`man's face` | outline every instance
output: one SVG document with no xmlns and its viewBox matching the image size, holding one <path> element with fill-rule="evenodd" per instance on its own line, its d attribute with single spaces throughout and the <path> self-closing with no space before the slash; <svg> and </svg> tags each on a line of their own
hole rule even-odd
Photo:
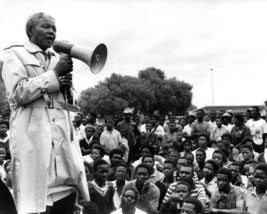
<svg viewBox="0 0 267 214">
<path fill-rule="evenodd" d="M 101 158 L 100 152 L 99 149 L 94 148 L 91 153 L 91 157 L 94 161 Z"/>
<path fill-rule="evenodd" d="M 175 123 L 171 122 L 170 122 L 168 126 L 169 126 L 169 131 L 172 133 L 175 131 L 176 127 Z"/>
<path fill-rule="evenodd" d="M 158 120 L 154 117 L 151 117 L 150 123 L 151 121 L 152 125 L 155 125 L 157 121 Z"/>
<path fill-rule="evenodd" d="M 134 207 L 134 206 L 136 202 L 136 195 L 135 195 L 136 193 L 134 191 L 130 190 L 126 190 L 121 200 L 122 200 L 122 207 L 124 208 L 128 208 L 132 207 L 130 208 Z"/>
<path fill-rule="evenodd" d="M 255 181 L 254 174 L 255 172 L 254 167 L 249 167 L 248 171 L 247 171 L 246 175 L 249 181 L 250 181 L 253 185 Z"/>
<path fill-rule="evenodd" d="M 192 168 L 190 167 L 184 167 L 184 166 L 180 168 L 179 173 L 179 177 L 180 181 L 185 181 L 192 180 L 193 176 Z"/>
<path fill-rule="evenodd" d="M 146 157 L 145 159 L 144 157 L 143 163 L 146 164 L 152 169 L 154 165 L 154 162 L 152 158 L 150 157 Z"/>
<path fill-rule="evenodd" d="M 184 145 L 184 149 L 186 152 L 190 152 L 192 147 L 192 144 L 188 142 L 187 141 Z"/>
<path fill-rule="evenodd" d="M 205 161 L 205 157 L 203 153 L 204 152 L 198 151 L 196 153 L 196 159 L 197 163 L 203 163 Z"/>
<path fill-rule="evenodd" d="M 253 154 L 252 153 L 248 148 L 242 148 L 241 151 L 244 161 L 250 160 L 251 159 Z"/>
<path fill-rule="evenodd" d="M 106 125 L 107 129 L 112 129 L 114 124 L 114 121 L 110 119 L 108 119 Z"/>
<path fill-rule="evenodd" d="M 175 169 L 175 167 L 170 163 L 164 163 L 163 168 L 163 172 L 165 176 L 165 177 L 169 178 L 173 176 Z"/>
<path fill-rule="evenodd" d="M 173 150 L 172 150 L 170 154 L 170 156 L 171 160 L 173 160 L 176 164 L 179 157 L 179 153 L 177 151 Z"/>
<path fill-rule="evenodd" d="M 47 16 L 42 18 L 41 17 L 38 21 L 38 24 L 31 30 L 30 35 L 30 41 L 39 47 L 44 51 L 52 46 L 55 40 L 56 36 L 56 28 L 54 20 L 51 17 Z"/>
<path fill-rule="evenodd" d="M 0 148 L 0 161 L 3 161 L 6 156 L 6 152 L 4 148 Z"/>
<path fill-rule="evenodd" d="M 232 174 L 232 178 L 237 178 L 235 177 L 239 176 L 240 173 L 239 166 L 231 165 L 230 168 L 230 170 Z"/>
<path fill-rule="evenodd" d="M 171 116 L 170 117 L 169 122 L 171 122 L 175 123 L 176 118 L 177 117 L 173 115 Z"/>
<path fill-rule="evenodd" d="M 77 122 L 81 122 L 82 120 L 82 118 L 80 114 L 76 114 L 74 118 L 74 120 L 77 124 Z"/>
<path fill-rule="evenodd" d="M 95 131 L 91 128 L 87 128 L 85 131 L 85 132 L 87 139 L 91 138 L 94 132 Z"/>
<path fill-rule="evenodd" d="M 126 113 L 128 114 L 124 114 L 125 120 L 130 120 L 132 116 L 132 114 Z"/>
<path fill-rule="evenodd" d="M 198 141 L 199 143 L 199 147 L 202 148 L 206 148 L 207 144 L 207 140 L 206 137 L 202 136 L 200 136 Z"/>
<path fill-rule="evenodd" d="M 122 158 L 121 154 L 115 154 L 117 153 L 113 154 L 112 158 L 110 159 L 111 163 L 112 166 L 116 166 L 122 162 Z"/>
<path fill-rule="evenodd" d="M 143 148 L 141 152 L 141 156 L 144 157 L 144 156 L 149 155 L 151 154 L 149 149 L 147 148 Z"/>
<path fill-rule="evenodd" d="M 222 123 L 221 119 L 217 118 L 216 121 L 217 128 L 218 126 L 220 128 L 222 124 Z"/>
<path fill-rule="evenodd" d="M 175 194 L 176 193 L 179 195 L 180 199 L 184 199 L 188 198 L 190 194 L 188 186 L 183 184 L 179 184 L 179 186 L 178 184 L 175 190 Z"/>
<path fill-rule="evenodd" d="M 221 166 L 223 166 L 223 155 L 219 153 L 213 153 L 212 158 L 214 160 Z"/>
<path fill-rule="evenodd" d="M 101 164 L 103 165 L 99 165 L 96 172 L 94 174 L 94 178 L 99 181 L 102 182 L 103 182 L 107 180 L 107 175 L 109 171 L 109 166 L 106 164 Z"/>
<path fill-rule="evenodd" d="M 187 163 L 187 159 L 183 159 L 185 158 L 181 159 L 183 158 L 179 159 L 178 158 L 177 164 L 177 168 L 180 169 L 181 167 L 186 165 Z"/>
<path fill-rule="evenodd" d="M 227 192 L 227 190 L 230 184 L 230 182 L 227 175 L 223 174 L 217 174 L 217 184 L 219 191 Z"/>
<path fill-rule="evenodd" d="M 209 116 L 211 119 L 215 119 L 216 115 L 216 112 L 215 111 L 211 111 L 209 115 Z"/>
<path fill-rule="evenodd" d="M 153 128 L 151 123 L 147 123 L 146 125 L 146 129 L 147 131 L 151 131 L 152 129 Z"/>
<path fill-rule="evenodd" d="M 194 155 L 190 153 L 186 154 L 185 158 L 187 159 L 187 163 L 191 165 L 193 165 L 194 159 Z"/>
<path fill-rule="evenodd" d="M 181 214 L 197 214 L 196 210 L 195 209 L 195 205 L 190 203 L 185 203 L 187 202 L 183 203 L 181 211 Z"/>
<path fill-rule="evenodd" d="M 213 167 L 213 165 L 209 163 L 206 163 L 204 166 L 203 171 L 204 177 L 207 179 L 212 179 L 215 175 Z"/>
<path fill-rule="evenodd" d="M 254 180 L 256 188 L 261 188 L 266 189 L 267 181 L 267 176 L 264 171 L 263 171 L 259 169 L 257 169 L 256 171 L 255 169 L 254 176 Z"/>
<path fill-rule="evenodd" d="M 7 133 L 8 128 L 6 124 L 1 124 L 0 127 L 0 133 L 4 135 Z"/>
<path fill-rule="evenodd" d="M 255 108 L 252 108 L 251 110 L 251 114 L 253 118 L 258 117 L 258 113 Z"/>
<path fill-rule="evenodd" d="M 223 137 L 222 140 L 223 145 L 226 147 L 228 147 L 230 143 L 230 139 L 227 137 Z"/>
<path fill-rule="evenodd" d="M 137 181 L 144 183 L 145 181 L 149 179 L 149 173 L 147 169 L 142 167 L 138 168 L 138 169 L 136 173 L 136 177 Z"/>
<path fill-rule="evenodd" d="M 117 167 L 115 174 L 116 178 L 116 180 L 125 180 L 126 176 L 126 168 L 122 166 L 118 166 L 120 167 Z"/>
<path fill-rule="evenodd" d="M 202 112 L 203 111 L 197 111 L 196 114 L 197 119 L 202 119 L 204 116 Z"/>
</svg>

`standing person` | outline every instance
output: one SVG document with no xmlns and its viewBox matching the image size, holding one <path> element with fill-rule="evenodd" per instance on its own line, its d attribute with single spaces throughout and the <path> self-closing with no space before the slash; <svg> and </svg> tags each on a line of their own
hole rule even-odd
<svg viewBox="0 0 267 214">
<path fill-rule="evenodd" d="M 82 123 L 83 116 L 81 112 L 77 112 L 75 115 L 74 120 L 75 132 L 78 139 L 79 140 L 83 139 L 85 136 L 85 135 L 84 131 L 85 127 Z"/>
<path fill-rule="evenodd" d="M 74 128 L 70 120 L 69 114 L 67 110 L 67 101 L 61 92 L 66 91 L 65 95 L 72 100 L 71 94 L 72 76 L 72 61 L 69 55 L 62 55 L 59 60 L 51 53 L 46 50 L 52 46 L 56 36 L 56 29 L 55 20 L 51 16 L 41 12 L 31 15 L 26 24 L 26 31 L 29 41 L 22 45 L 9 47 L 4 50 L 4 61 L 2 75 L 6 88 L 11 110 L 10 127 L 10 147 L 12 159 L 12 179 L 14 194 L 18 212 L 19 214 L 44 212 L 49 213 L 73 213 L 73 207 L 75 199 L 72 189 L 74 187 L 78 189 L 79 195 L 83 200 L 89 200 L 89 196 L 83 162 L 78 142 L 74 134 Z M 70 110 L 73 107 L 68 105 Z"/>
<path fill-rule="evenodd" d="M 232 142 L 234 146 L 235 146 L 241 143 L 241 142 L 245 137 L 249 137 L 251 136 L 250 129 L 245 125 L 244 116 L 241 114 L 235 114 L 233 118 L 233 121 L 234 125 L 231 131 L 232 138 Z"/>
<path fill-rule="evenodd" d="M 253 149 L 258 153 L 262 153 L 264 150 L 264 137 L 266 136 L 267 132 L 267 125 L 266 121 L 261 118 L 260 117 L 259 107 L 255 106 L 251 108 L 252 119 L 251 117 L 251 119 L 247 121 L 247 125 L 250 129 L 251 134 L 254 142 L 253 145 Z"/>
<path fill-rule="evenodd" d="M 209 114 L 209 118 L 210 118 L 209 122 L 211 126 L 211 130 L 212 129 L 216 127 L 216 118 L 217 114 L 215 110 L 211 110 Z"/>
<path fill-rule="evenodd" d="M 109 153 L 112 149 L 118 148 L 122 148 L 122 138 L 120 132 L 115 129 L 114 128 L 114 122 L 112 118 L 107 118 L 106 121 L 106 128 L 103 132 L 100 137 L 100 144 L 104 146 Z"/>
<path fill-rule="evenodd" d="M 196 119 L 195 115 L 191 113 L 191 114 L 188 115 L 188 123 L 183 129 L 184 137 L 188 139 L 193 139 L 191 136 L 192 125 L 193 123 Z"/>
<path fill-rule="evenodd" d="M 247 211 L 251 214 L 267 214 L 267 205 L 266 207 L 267 201 L 267 196 L 266 198 L 267 192 L 267 165 L 263 163 L 261 163 L 255 167 L 254 176 L 254 181 L 255 187 L 245 190 L 244 194 L 244 198 L 243 211 Z"/>
<path fill-rule="evenodd" d="M 196 112 L 196 116 L 197 120 L 192 123 L 191 130 L 191 135 L 195 138 L 199 138 L 200 134 L 205 134 L 209 136 L 210 136 L 211 128 L 210 124 L 203 119 L 204 117 L 204 110 L 202 109 L 198 109 Z"/>
<path fill-rule="evenodd" d="M 140 133 L 137 126 L 132 120 L 131 118 L 132 118 L 133 113 L 132 109 L 128 108 L 126 108 L 123 113 L 125 118 L 124 119 L 123 121 L 119 122 L 117 126 L 117 130 L 119 130 L 123 128 L 125 130 L 125 134 L 127 141 L 128 139 L 129 150 L 130 148 L 129 157 L 129 161 L 133 160 L 136 153 L 138 153 L 139 147 L 138 149 L 139 143 L 137 140 L 140 136 Z"/>
<path fill-rule="evenodd" d="M 233 126 L 231 123 L 231 115 L 228 113 L 224 113 L 222 117 L 222 124 L 223 122 L 222 127 L 225 127 L 228 131 L 230 133 Z"/>
<path fill-rule="evenodd" d="M 216 118 L 216 126 L 211 130 L 210 139 L 213 142 L 211 143 L 215 143 L 219 140 L 221 140 L 221 136 L 225 133 L 229 133 L 227 129 L 226 128 L 222 126 L 222 122 L 221 118 Z"/>
</svg>

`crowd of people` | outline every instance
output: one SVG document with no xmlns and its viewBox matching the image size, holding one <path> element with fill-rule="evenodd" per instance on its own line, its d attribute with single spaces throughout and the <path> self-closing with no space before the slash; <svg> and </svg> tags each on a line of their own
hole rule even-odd
<svg viewBox="0 0 267 214">
<path fill-rule="evenodd" d="M 132 213 L 126 211 L 131 205 L 137 208 L 135 213 L 145 213 L 150 214 L 159 213 L 163 214 L 174 213 L 237 213 L 246 211 L 252 214 L 267 213 L 266 199 L 267 193 L 267 128 L 266 121 L 260 117 L 258 106 L 249 108 L 246 116 L 230 111 L 220 114 L 212 110 L 207 116 L 202 109 L 197 110 L 195 114 L 187 114 L 179 119 L 174 115 L 160 115 L 157 110 L 152 114 L 134 115 L 131 108 L 124 109 L 123 114 L 111 115 L 106 115 L 103 123 L 98 122 L 96 113 L 90 113 L 85 117 L 80 113 L 76 113 L 73 122 L 80 145 L 87 177 L 90 199 L 96 206 L 98 214 L 123 213 Z"/>
<path fill-rule="evenodd" d="M 108 214 L 112 213 L 117 214 L 139 214 L 206 213 L 236 213 L 247 212 L 253 214 L 262 214 L 267 213 L 267 137 L 267 122 L 260 117 L 258 106 L 249 108 L 246 116 L 230 111 L 223 113 L 212 111 L 206 116 L 202 109 L 198 109 L 195 114 L 186 114 L 178 119 L 175 115 L 160 115 L 157 110 L 153 114 L 133 115 L 132 109 L 126 108 L 122 114 L 112 115 L 106 115 L 101 123 L 97 118 L 97 114 L 92 112 L 85 117 L 80 112 L 76 113 L 73 122 L 75 129 L 75 134 L 79 141 L 87 179 L 91 204 L 82 203 L 84 207 L 84 213 Z M 3 119 L 0 123 L 0 175 L 12 194 L 12 180 L 9 144 L 9 122 Z"/>
</svg>

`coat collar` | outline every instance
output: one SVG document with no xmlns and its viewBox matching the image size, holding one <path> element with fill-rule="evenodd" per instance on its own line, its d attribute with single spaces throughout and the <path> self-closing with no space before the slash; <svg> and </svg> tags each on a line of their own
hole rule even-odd
<svg viewBox="0 0 267 214">
<path fill-rule="evenodd" d="M 30 41 L 28 41 L 25 43 L 24 44 L 25 49 L 29 51 L 31 53 L 32 53 L 44 52 L 42 49 Z M 50 55 L 55 55 L 54 52 L 48 51 L 44 51 L 46 52 L 52 54 Z"/>
</svg>

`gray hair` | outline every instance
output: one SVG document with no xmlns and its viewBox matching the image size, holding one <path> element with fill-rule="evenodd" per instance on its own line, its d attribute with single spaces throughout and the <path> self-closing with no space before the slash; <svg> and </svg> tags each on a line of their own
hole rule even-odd
<svg viewBox="0 0 267 214">
<path fill-rule="evenodd" d="M 30 37 L 30 33 L 33 28 L 38 24 L 39 19 L 46 17 L 48 17 L 54 20 L 55 19 L 51 16 L 43 12 L 37 12 L 39 13 L 35 13 L 30 16 L 27 21 L 26 26 L 26 32 L 29 39 Z"/>
</svg>

